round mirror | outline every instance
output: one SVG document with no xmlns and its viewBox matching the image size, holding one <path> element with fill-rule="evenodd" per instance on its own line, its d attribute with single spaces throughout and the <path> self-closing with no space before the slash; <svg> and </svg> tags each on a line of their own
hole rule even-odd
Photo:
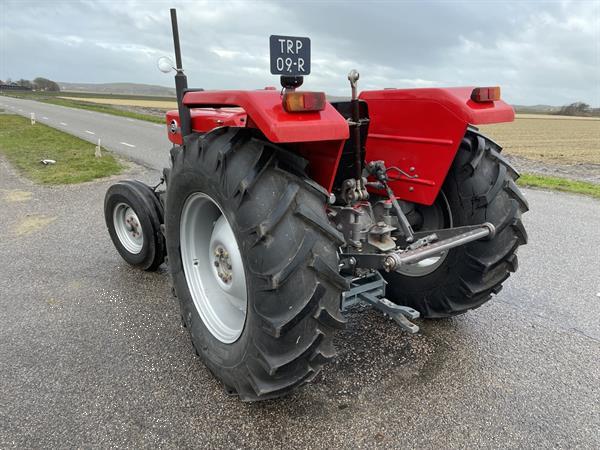
<svg viewBox="0 0 600 450">
<path fill-rule="evenodd" d="M 160 71 L 164 73 L 168 73 L 175 69 L 173 61 L 168 57 L 164 56 L 163 56 L 158 59 L 157 64 Z"/>
</svg>

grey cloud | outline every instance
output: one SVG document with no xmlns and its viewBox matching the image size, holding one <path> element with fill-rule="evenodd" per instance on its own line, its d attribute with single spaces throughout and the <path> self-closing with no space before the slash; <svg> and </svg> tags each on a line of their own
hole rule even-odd
<svg viewBox="0 0 600 450">
<path fill-rule="evenodd" d="M 350 68 L 360 69 L 362 88 L 440 85 L 501 84 L 507 100 L 522 104 L 546 103 L 560 104 L 581 100 L 600 106 L 600 3 L 595 1 L 563 2 L 457 2 L 451 1 L 391 2 L 305 2 L 247 1 L 154 2 L 122 1 L 42 2 L 4 1 L 0 7 L 0 79 L 45 76 L 62 81 L 99 82 L 127 81 L 171 85 L 171 79 L 158 72 L 155 67 L 157 56 L 172 53 L 168 8 L 176 5 L 178 11 L 185 67 L 193 85 L 209 88 L 254 88 L 277 84 L 277 79 L 269 74 L 267 41 L 270 34 L 309 35 L 313 43 L 313 73 L 305 83 L 306 89 L 322 89 L 334 95 L 347 94 L 345 75 Z"/>
</svg>

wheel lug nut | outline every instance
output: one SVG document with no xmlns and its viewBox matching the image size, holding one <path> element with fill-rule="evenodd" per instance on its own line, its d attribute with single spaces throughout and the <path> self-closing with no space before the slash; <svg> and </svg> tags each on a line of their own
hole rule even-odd
<svg viewBox="0 0 600 450">
<path fill-rule="evenodd" d="M 214 261 L 214 265 L 215 267 L 219 267 L 219 265 L 220 265 L 218 261 Z"/>
</svg>

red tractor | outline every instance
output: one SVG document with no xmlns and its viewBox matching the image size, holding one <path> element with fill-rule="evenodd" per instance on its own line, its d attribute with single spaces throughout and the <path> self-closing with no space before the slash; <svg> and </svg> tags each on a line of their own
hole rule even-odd
<svg viewBox="0 0 600 450">
<path fill-rule="evenodd" d="M 324 93 L 297 90 L 310 70 L 310 41 L 306 38 L 271 36 L 271 72 L 281 76 L 282 89 L 267 88 L 253 91 L 207 91 L 189 88 L 182 67 L 175 11 L 171 11 L 175 47 L 178 111 L 168 111 L 166 121 L 171 142 L 170 167 L 164 169 L 164 191 L 137 181 L 122 181 L 110 187 L 105 198 L 105 219 L 114 245 L 127 262 L 144 270 L 154 270 L 166 260 L 185 327 L 199 356 L 230 393 L 248 401 L 278 397 L 312 380 L 326 362 L 334 358 L 333 335 L 345 325 L 344 310 L 361 301 L 386 313 L 410 333 L 419 331 L 411 319 L 450 317 L 477 308 L 501 290 L 502 284 L 517 267 L 517 248 L 528 241 L 520 216 L 529 206 L 515 183 L 519 173 L 502 157 L 500 146 L 480 133 L 474 125 L 513 121 L 514 110 L 501 100 L 498 87 L 391 89 L 357 92 L 358 72 L 349 73 L 352 95 L 351 100 L 328 102 Z M 162 58 L 158 67 L 171 69 L 169 61 Z"/>
</svg>

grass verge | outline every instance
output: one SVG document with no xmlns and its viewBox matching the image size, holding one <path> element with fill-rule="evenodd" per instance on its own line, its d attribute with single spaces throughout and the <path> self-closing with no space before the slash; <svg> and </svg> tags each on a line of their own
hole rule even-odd
<svg viewBox="0 0 600 450">
<path fill-rule="evenodd" d="M 104 152 L 101 158 L 95 158 L 95 146 L 83 140 L 39 123 L 32 125 L 30 120 L 20 116 L 0 114 L 0 152 L 27 177 L 42 184 L 70 184 L 88 181 L 116 174 L 124 168 L 111 154 Z M 56 164 L 45 166 L 39 162 L 43 159 L 55 159 Z"/>
<path fill-rule="evenodd" d="M 150 122 L 163 124 L 165 119 L 161 117 L 119 109 L 109 105 L 105 105 L 96 103 L 86 102 L 84 97 L 78 100 L 58 98 L 56 94 L 68 95 L 64 93 L 29 92 L 25 93 L 10 92 L 5 92 L 1 95 L 17 98 L 28 99 L 61 106 L 89 110 L 118 116 L 131 118 Z M 113 96 L 117 99 L 125 96 Z M 101 94 L 94 94 L 98 96 Z"/>
<path fill-rule="evenodd" d="M 536 187 L 586 195 L 600 199 L 600 185 L 588 182 L 571 180 L 564 178 L 547 176 L 534 174 L 525 173 L 518 179 L 517 183 L 522 186 L 529 187 Z"/>
</svg>

